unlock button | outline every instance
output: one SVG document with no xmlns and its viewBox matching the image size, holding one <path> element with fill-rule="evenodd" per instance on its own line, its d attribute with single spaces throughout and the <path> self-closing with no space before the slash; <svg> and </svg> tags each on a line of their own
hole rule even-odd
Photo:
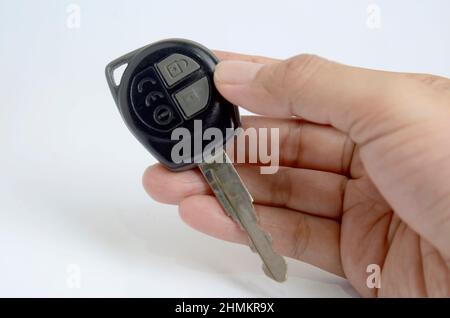
<svg viewBox="0 0 450 318">
<path fill-rule="evenodd" d="M 200 68 L 199 64 L 191 58 L 187 56 L 178 53 L 174 53 L 156 64 L 158 69 L 168 86 L 171 86 L 187 76 L 188 75 Z"/>
</svg>

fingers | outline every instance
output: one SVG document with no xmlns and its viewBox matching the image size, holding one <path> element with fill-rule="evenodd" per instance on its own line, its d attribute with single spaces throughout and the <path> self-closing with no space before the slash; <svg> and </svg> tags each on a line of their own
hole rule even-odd
<svg viewBox="0 0 450 318">
<path fill-rule="evenodd" d="M 260 205 L 255 205 L 256 211 L 259 217 L 260 224 L 272 237 L 274 247 L 280 254 L 306 262 L 338 275 L 343 276 L 342 266 L 340 260 L 339 242 L 340 232 L 339 224 L 335 221 L 316 217 L 280 208 L 268 207 Z M 205 195 L 198 195 L 187 198 L 180 203 L 179 209 L 180 215 L 185 222 L 194 228 L 209 235 L 225 240 L 243 244 L 248 244 L 247 234 L 241 230 L 238 225 L 225 215 L 222 209 L 214 197 Z"/>
<path fill-rule="evenodd" d="M 211 191 L 208 185 L 198 169 L 193 169 L 180 172 L 172 172 L 165 168 L 165 167 L 158 163 L 147 168 L 144 173 L 142 180 L 143 186 L 149 196 L 157 201 L 168 204 L 178 204 L 185 198 L 193 195 L 202 194 L 209 194 Z"/>
<path fill-rule="evenodd" d="M 255 203 L 273 206 L 284 207 L 328 218 L 339 219 L 342 213 L 343 196 L 347 178 L 341 175 L 319 171 L 303 169 L 296 169 L 283 167 L 275 174 L 261 175 L 258 166 L 238 166 L 237 169 L 240 176 L 252 195 Z M 144 187 L 151 197 L 160 202 L 172 204 L 178 204 L 189 196 L 212 193 L 200 172 L 196 169 L 183 172 L 173 173 L 158 164 L 147 169 L 143 178 Z"/>
<path fill-rule="evenodd" d="M 258 166 L 249 167 L 241 165 L 236 167 L 253 196 L 256 202 L 267 205 L 282 206 L 313 214 L 331 218 L 340 218 L 342 211 L 342 196 L 347 178 L 341 175 L 324 172 L 328 171 L 342 173 L 347 171 L 352 157 L 353 146 L 346 135 L 329 126 L 322 126 L 291 119 L 269 118 L 257 116 L 247 116 L 242 119 L 244 127 L 265 128 L 280 127 L 280 164 L 307 168 L 315 170 L 281 168 L 278 173 L 271 175 L 261 175 Z M 186 197 L 198 194 L 209 194 L 210 190 L 204 179 L 196 169 L 177 173 L 172 173 L 158 164 L 146 170 L 143 179 L 144 187 L 151 197 L 164 203 L 177 204 Z"/>
<path fill-rule="evenodd" d="M 273 128 L 277 128 L 279 132 L 279 165 L 284 166 L 304 168 L 338 173 L 348 175 L 350 168 L 350 164 L 354 149 L 354 143 L 349 139 L 348 135 L 339 131 L 333 127 L 313 124 L 301 120 L 291 119 L 273 118 L 258 116 L 242 116 L 242 124 L 244 129 L 252 127 L 259 131 L 260 128 L 266 128 L 270 131 Z M 237 148 L 235 151 L 236 156 L 241 152 L 249 152 L 249 147 Z M 248 153 L 245 153 L 246 163 L 250 163 Z"/>
<path fill-rule="evenodd" d="M 238 168 L 239 174 L 252 195 L 256 203 L 271 206 L 283 207 L 316 215 L 336 219 L 340 219 L 342 212 L 343 197 L 347 178 L 341 175 L 319 171 L 303 169 L 297 169 L 281 167 L 276 174 L 261 175 L 258 167 L 252 166 L 243 166 Z"/>
<path fill-rule="evenodd" d="M 329 61 L 313 55 L 300 55 L 287 60 L 268 64 L 248 62 L 252 58 L 244 58 L 239 61 L 225 60 L 217 65 L 214 78 L 217 87 L 224 97 L 236 104 L 263 115 L 287 117 L 296 116 L 316 123 L 332 125 L 342 131 L 350 133 L 355 141 L 362 143 L 379 133 L 385 126 L 377 127 L 380 118 L 388 114 L 393 114 L 392 105 L 405 95 L 397 92 L 399 77 L 392 73 L 371 70 L 347 66 Z"/>
<path fill-rule="evenodd" d="M 218 50 L 213 51 L 219 59 L 223 61 L 226 60 L 244 61 L 249 62 L 261 64 L 272 64 L 281 62 L 281 60 L 273 58 L 260 56 L 250 55 L 237 53 Z M 428 85 L 435 87 L 439 89 L 450 91 L 450 80 L 444 77 L 435 75 L 418 73 L 399 73 L 399 75 L 412 78 L 420 81 Z M 384 75 L 393 74 L 393 73 L 384 72 Z"/>
</svg>

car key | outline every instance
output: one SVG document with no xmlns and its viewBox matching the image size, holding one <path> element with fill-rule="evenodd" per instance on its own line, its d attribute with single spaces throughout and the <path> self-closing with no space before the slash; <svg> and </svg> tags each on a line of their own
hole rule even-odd
<svg viewBox="0 0 450 318">
<path fill-rule="evenodd" d="M 224 150 L 226 143 L 234 135 L 227 133 L 241 126 L 238 108 L 223 98 L 214 86 L 213 79 L 214 68 L 218 60 L 211 51 L 199 44 L 191 41 L 178 39 L 170 39 L 157 42 L 133 51 L 109 63 L 105 70 L 107 81 L 116 104 L 122 117 L 129 129 L 145 148 L 164 165 L 172 171 L 181 171 L 198 166 L 225 212 L 247 232 L 251 249 L 258 253 L 263 262 L 263 271 L 275 281 L 281 282 L 286 279 L 287 267 L 285 260 L 273 250 L 270 236 L 259 227 L 251 196 Z M 191 151 L 181 154 L 182 160 L 175 160 L 173 153 L 174 147 L 179 141 L 171 134 L 178 128 L 182 128 L 195 136 L 190 140 Z M 196 138 L 209 128 L 218 129 L 226 138 L 201 141 L 200 147 L 194 143 Z M 127 65 L 118 84 L 114 79 L 114 71 L 123 65 Z M 207 150 L 212 147 L 219 150 L 213 152 Z M 198 131 L 198 122 L 201 122 L 201 131 Z M 208 158 L 203 157 L 209 152 Z"/>
</svg>

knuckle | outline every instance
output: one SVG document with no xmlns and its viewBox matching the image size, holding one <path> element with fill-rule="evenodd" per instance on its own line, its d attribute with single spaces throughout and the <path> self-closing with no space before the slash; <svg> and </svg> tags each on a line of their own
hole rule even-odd
<svg viewBox="0 0 450 318">
<path fill-rule="evenodd" d="M 437 82 L 442 80 L 442 78 L 431 74 L 422 74 L 418 79 L 422 82 L 426 84 L 432 85 L 437 83 Z"/>
<path fill-rule="evenodd" d="M 322 66 L 326 61 L 326 60 L 316 55 L 306 54 L 301 54 L 286 60 L 282 65 L 283 78 L 286 83 L 293 83 L 298 84 L 300 80 L 300 82 L 304 82 L 311 78 Z"/>
<path fill-rule="evenodd" d="M 304 163 L 304 158 L 303 154 L 304 154 L 303 150 L 305 142 L 304 141 L 304 136 L 305 136 L 304 132 L 307 128 L 308 127 L 305 123 L 304 121 L 300 121 L 297 126 L 297 128 L 292 130 L 292 144 L 296 145 L 292 148 L 294 148 L 295 159 L 297 166 L 301 167 Z"/>
<path fill-rule="evenodd" d="M 347 187 L 349 180 L 347 177 L 342 176 L 341 180 L 340 181 L 338 193 L 338 200 L 335 201 L 336 203 L 335 209 L 336 215 L 340 215 L 343 210 L 344 212 L 344 205 L 346 197 L 347 189 Z"/>
<path fill-rule="evenodd" d="M 256 75 L 256 80 L 269 95 L 276 96 L 281 99 L 288 107 L 290 114 L 296 115 L 295 112 L 294 106 L 305 90 L 305 86 L 312 80 L 323 65 L 329 63 L 328 60 L 322 58 L 316 55 L 306 54 L 301 54 L 288 59 L 276 64 L 263 66 Z"/>
<path fill-rule="evenodd" d="M 426 73 L 422 74 L 411 73 L 407 73 L 405 78 L 409 78 L 420 82 L 438 89 L 446 90 L 450 90 L 450 79 L 440 76 Z"/>
<path fill-rule="evenodd" d="M 301 166 L 303 162 L 303 156 L 304 134 L 303 132 L 306 126 L 304 121 L 293 120 L 288 122 L 289 123 L 283 127 L 286 129 L 286 133 L 281 134 L 280 143 L 280 149 L 284 149 L 284 154 L 286 165 Z"/>
<path fill-rule="evenodd" d="M 308 54 L 302 54 L 293 57 L 285 61 L 280 68 L 281 85 L 284 89 L 288 89 L 288 95 L 290 105 L 293 106 L 300 99 L 304 91 L 306 90 L 309 83 L 314 80 L 319 71 L 328 61 L 316 55 Z M 291 110 L 294 111 L 292 106 Z"/>
<path fill-rule="evenodd" d="M 345 137 L 342 148 L 341 159 L 341 165 L 340 172 L 347 176 L 351 174 L 353 159 L 355 154 L 356 144 L 350 137 L 347 133 Z"/>
<path fill-rule="evenodd" d="M 291 173 L 289 169 L 279 169 L 272 185 L 270 202 L 274 202 L 284 207 L 288 206 L 292 199 L 293 194 Z"/>
</svg>

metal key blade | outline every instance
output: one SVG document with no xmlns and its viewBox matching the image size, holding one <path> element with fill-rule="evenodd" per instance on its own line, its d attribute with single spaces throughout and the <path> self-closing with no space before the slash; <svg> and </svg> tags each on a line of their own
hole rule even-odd
<svg viewBox="0 0 450 318">
<path fill-rule="evenodd" d="M 201 163 L 199 167 L 221 205 L 228 215 L 238 223 L 248 234 L 252 250 L 258 253 L 263 262 L 263 269 L 267 276 L 279 282 L 285 281 L 287 277 L 287 264 L 283 257 L 278 254 L 273 250 L 270 236 L 259 227 L 253 204 L 253 199 L 242 181 L 226 153 L 223 151 L 216 155 L 216 158 L 212 158 L 211 163 Z"/>
</svg>

